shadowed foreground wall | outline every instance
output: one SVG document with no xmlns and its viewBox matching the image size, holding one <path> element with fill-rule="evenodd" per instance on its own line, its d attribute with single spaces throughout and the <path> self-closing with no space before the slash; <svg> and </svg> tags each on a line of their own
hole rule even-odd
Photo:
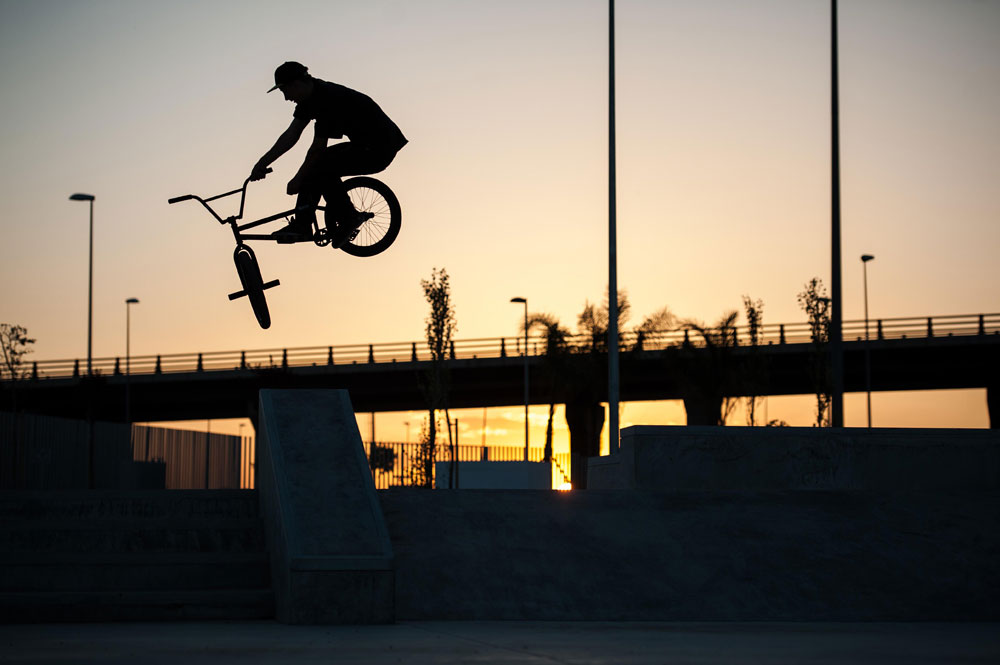
<svg viewBox="0 0 1000 665">
<path fill-rule="evenodd" d="M 993 432 L 942 430 L 826 430 L 791 428 L 635 427 L 625 429 L 619 455 L 590 459 L 591 490 L 566 492 L 460 491 L 419 492 L 395 489 L 381 495 L 396 555 L 397 619 L 756 620 L 994 620 L 1000 617 L 994 598 L 1000 586 L 1000 438 Z"/>
<path fill-rule="evenodd" d="M 396 489 L 380 493 L 395 553 L 397 620 L 443 619 L 650 620 L 998 620 L 995 593 L 1000 584 L 1000 492 L 892 493 L 823 491 L 655 492 L 637 490 L 539 491 L 428 491 Z"/>
</svg>

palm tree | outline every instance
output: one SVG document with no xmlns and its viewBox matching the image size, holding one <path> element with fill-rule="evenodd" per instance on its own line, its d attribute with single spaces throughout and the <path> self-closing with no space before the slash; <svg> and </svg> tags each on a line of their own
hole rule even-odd
<svg viewBox="0 0 1000 665">
<path fill-rule="evenodd" d="M 557 318 L 551 314 L 543 313 L 530 314 L 527 320 L 527 332 L 534 330 L 539 330 L 545 335 L 545 350 L 544 361 L 545 371 L 549 384 L 549 413 L 547 425 L 543 462 L 549 462 L 552 458 L 552 448 L 553 426 L 557 386 L 560 377 L 565 371 L 565 357 L 568 351 L 569 330 L 561 326 Z"/>
<path fill-rule="evenodd" d="M 636 341 L 633 351 L 642 351 L 646 342 L 651 338 L 655 338 L 659 334 L 673 331 L 677 329 L 679 324 L 676 316 L 672 313 L 668 307 L 663 307 L 645 318 L 641 324 L 634 329 L 636 336 Z"/>
<path fill-rule="evenodd" d="M 569 371 L 566 384 L 566 419 L 570 432 L 571 458 L 571 481 L 575 489 L 586 489 L 588 458 L 600 455 L 600 439 L 605 417 L 603 402 L 607 399 L 604 393 L 606 370 L 607 336 L 609 321 L 609 297 L 605 292 L 604 303 L 599 307 L 587 301 L 578 318 L 578 336 L 581 341 L 575 345 L 575 361 L 567 365 Z M 619 290 L 618 297 L 619 305 L 617 325 L 620 331 L 630 312 L 630 304 L 625 290 Z"/>
<path fill-rule="evenodd" d="M 686 333 L 694 331 L 701 339 L 703 348 L 695 348 L 687 333 L 681 347 L 680 361 L 685 407 L 688 425 L 724 425 L 737 401 L 732 397 L 737 377 L 738 369 L 732 357 L 732 349 L 736 344 L 736 324 L 738 312 L 732 311 L 724 314 L 714 326 L 708 327 L 697 321 L 689 320 L 682 323 Z"/>
<path fill-rule="evenodd" d="M 586 300 L 584 309 L 578 316 L 578 333 L 584 339 L 581 346 L 592 352 L 607 352 L 607 335 L 609 327 L 609 295 L 606 290 L 602 305 L 598 307 Z M 630 314 L 631 305 L 626 290 L 620 289 L 618 293 L 618 328 L 619 334 L 623 330 L 623 326 Z M 618 339 L 622 339 L 621 333 Z"/>
</svg>

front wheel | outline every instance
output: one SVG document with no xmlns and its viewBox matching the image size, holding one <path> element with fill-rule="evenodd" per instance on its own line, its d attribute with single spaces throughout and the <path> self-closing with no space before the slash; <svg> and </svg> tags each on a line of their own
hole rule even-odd
<svg viewBox="0 0 1000 665">
<path fill-rule="evenodd" d="M 268 329 L 271 322 L 268 307 L 264 293 L 265 288 L 256 258 L 252 250 L 247 245 L 239 245 L 234 252 L 234 259 L 241 283 L 245 293 L 250 301 L 252 309 L 257 320 L 262 329 Z"/>
<path fill-rule="evenodd" d="M 378 254 L 389 248 L 398 235 L 401 225 L 401 209 L 397 198 L 389 187 L 375 178 L 360 176 L 346 180 L 344 184 L 355 210 L 370 217 L 361 224 L 356 235 L 347 243 L 340 248 L 351 256 L 368 257 Z M 327 228 L 333 229 L 335 225 L 328 208 L 326 215 Z"/>
</svg>

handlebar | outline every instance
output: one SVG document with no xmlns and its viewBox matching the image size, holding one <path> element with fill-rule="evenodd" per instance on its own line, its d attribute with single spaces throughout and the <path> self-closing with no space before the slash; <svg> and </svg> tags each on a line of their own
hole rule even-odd
<svg viewBox="0 0 1000 665">
<path fill-rule="evenodd" d="M 242 218 L 247 186 L 250 181 L 254 179 L 251 174 L 244 182 L 241 188 L 204 199 L 201 197 L 191 194 L 181 196 L 168 199 L 168 204 L 172 204 L 190 200 L 197 200 L 221 223 L 226 223 L 230 220 L 223 220 L 208 204 L 207 202 L 226 197 L 237 193 L 241 193 L 240 207 L 239 214 L 229 219 L 236 220 Z M 269 167 L 264 169 L 263 174 L 258 180 L 274 171 Z"/>
</svg>

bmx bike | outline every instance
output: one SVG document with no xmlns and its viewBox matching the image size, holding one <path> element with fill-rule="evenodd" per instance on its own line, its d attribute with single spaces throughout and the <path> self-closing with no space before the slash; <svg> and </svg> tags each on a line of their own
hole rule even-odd
<svg viewBox="0 0 1000 665">
<path fill-rule="evenodd" d="M 289 210 L 249 222 L 239 224 L 243 217 L 247 185 L 252 180 L 248 177 L 241 188 L 205 198 L 190 194 L 169 199 L 168 205 L 194 199 L 202 204 L 220 224 L 229 224 L 236 240 L 233 258 L 243 290 L 229 294 L 229 299 L 234 300 L 246 296 L 261 328 L 269 329 L 271 321 L 264 291 L 279 285 L 279 280 L 263 281 L 255 254 L 245 241 L 254 240 L 279 241 L 279 237 L 269 234 L 251 234 L 246 232 L 257 227 L 280 220 L 289 221 L 295 210 Z M 401 209 L 397 198 L 389 187 L 377 179 L 366 176 L 357 176 L 344 180 L 344 186 L 358 215 L 353 232 L 339 249 L 353 256 L 370 257 L 385 251 L 395 240 L 401 227 Z M 325 227 L 320 227 L 318 222 L 314 223 L 310 240 L 318 246 L 330 245 L 338 222 L 326 206 L 317 206 L 315 210 L 324 212 Z M 238 214 L 223 218 L 208 203 L 240 193 L 240 205 Z"/>
</svg>

